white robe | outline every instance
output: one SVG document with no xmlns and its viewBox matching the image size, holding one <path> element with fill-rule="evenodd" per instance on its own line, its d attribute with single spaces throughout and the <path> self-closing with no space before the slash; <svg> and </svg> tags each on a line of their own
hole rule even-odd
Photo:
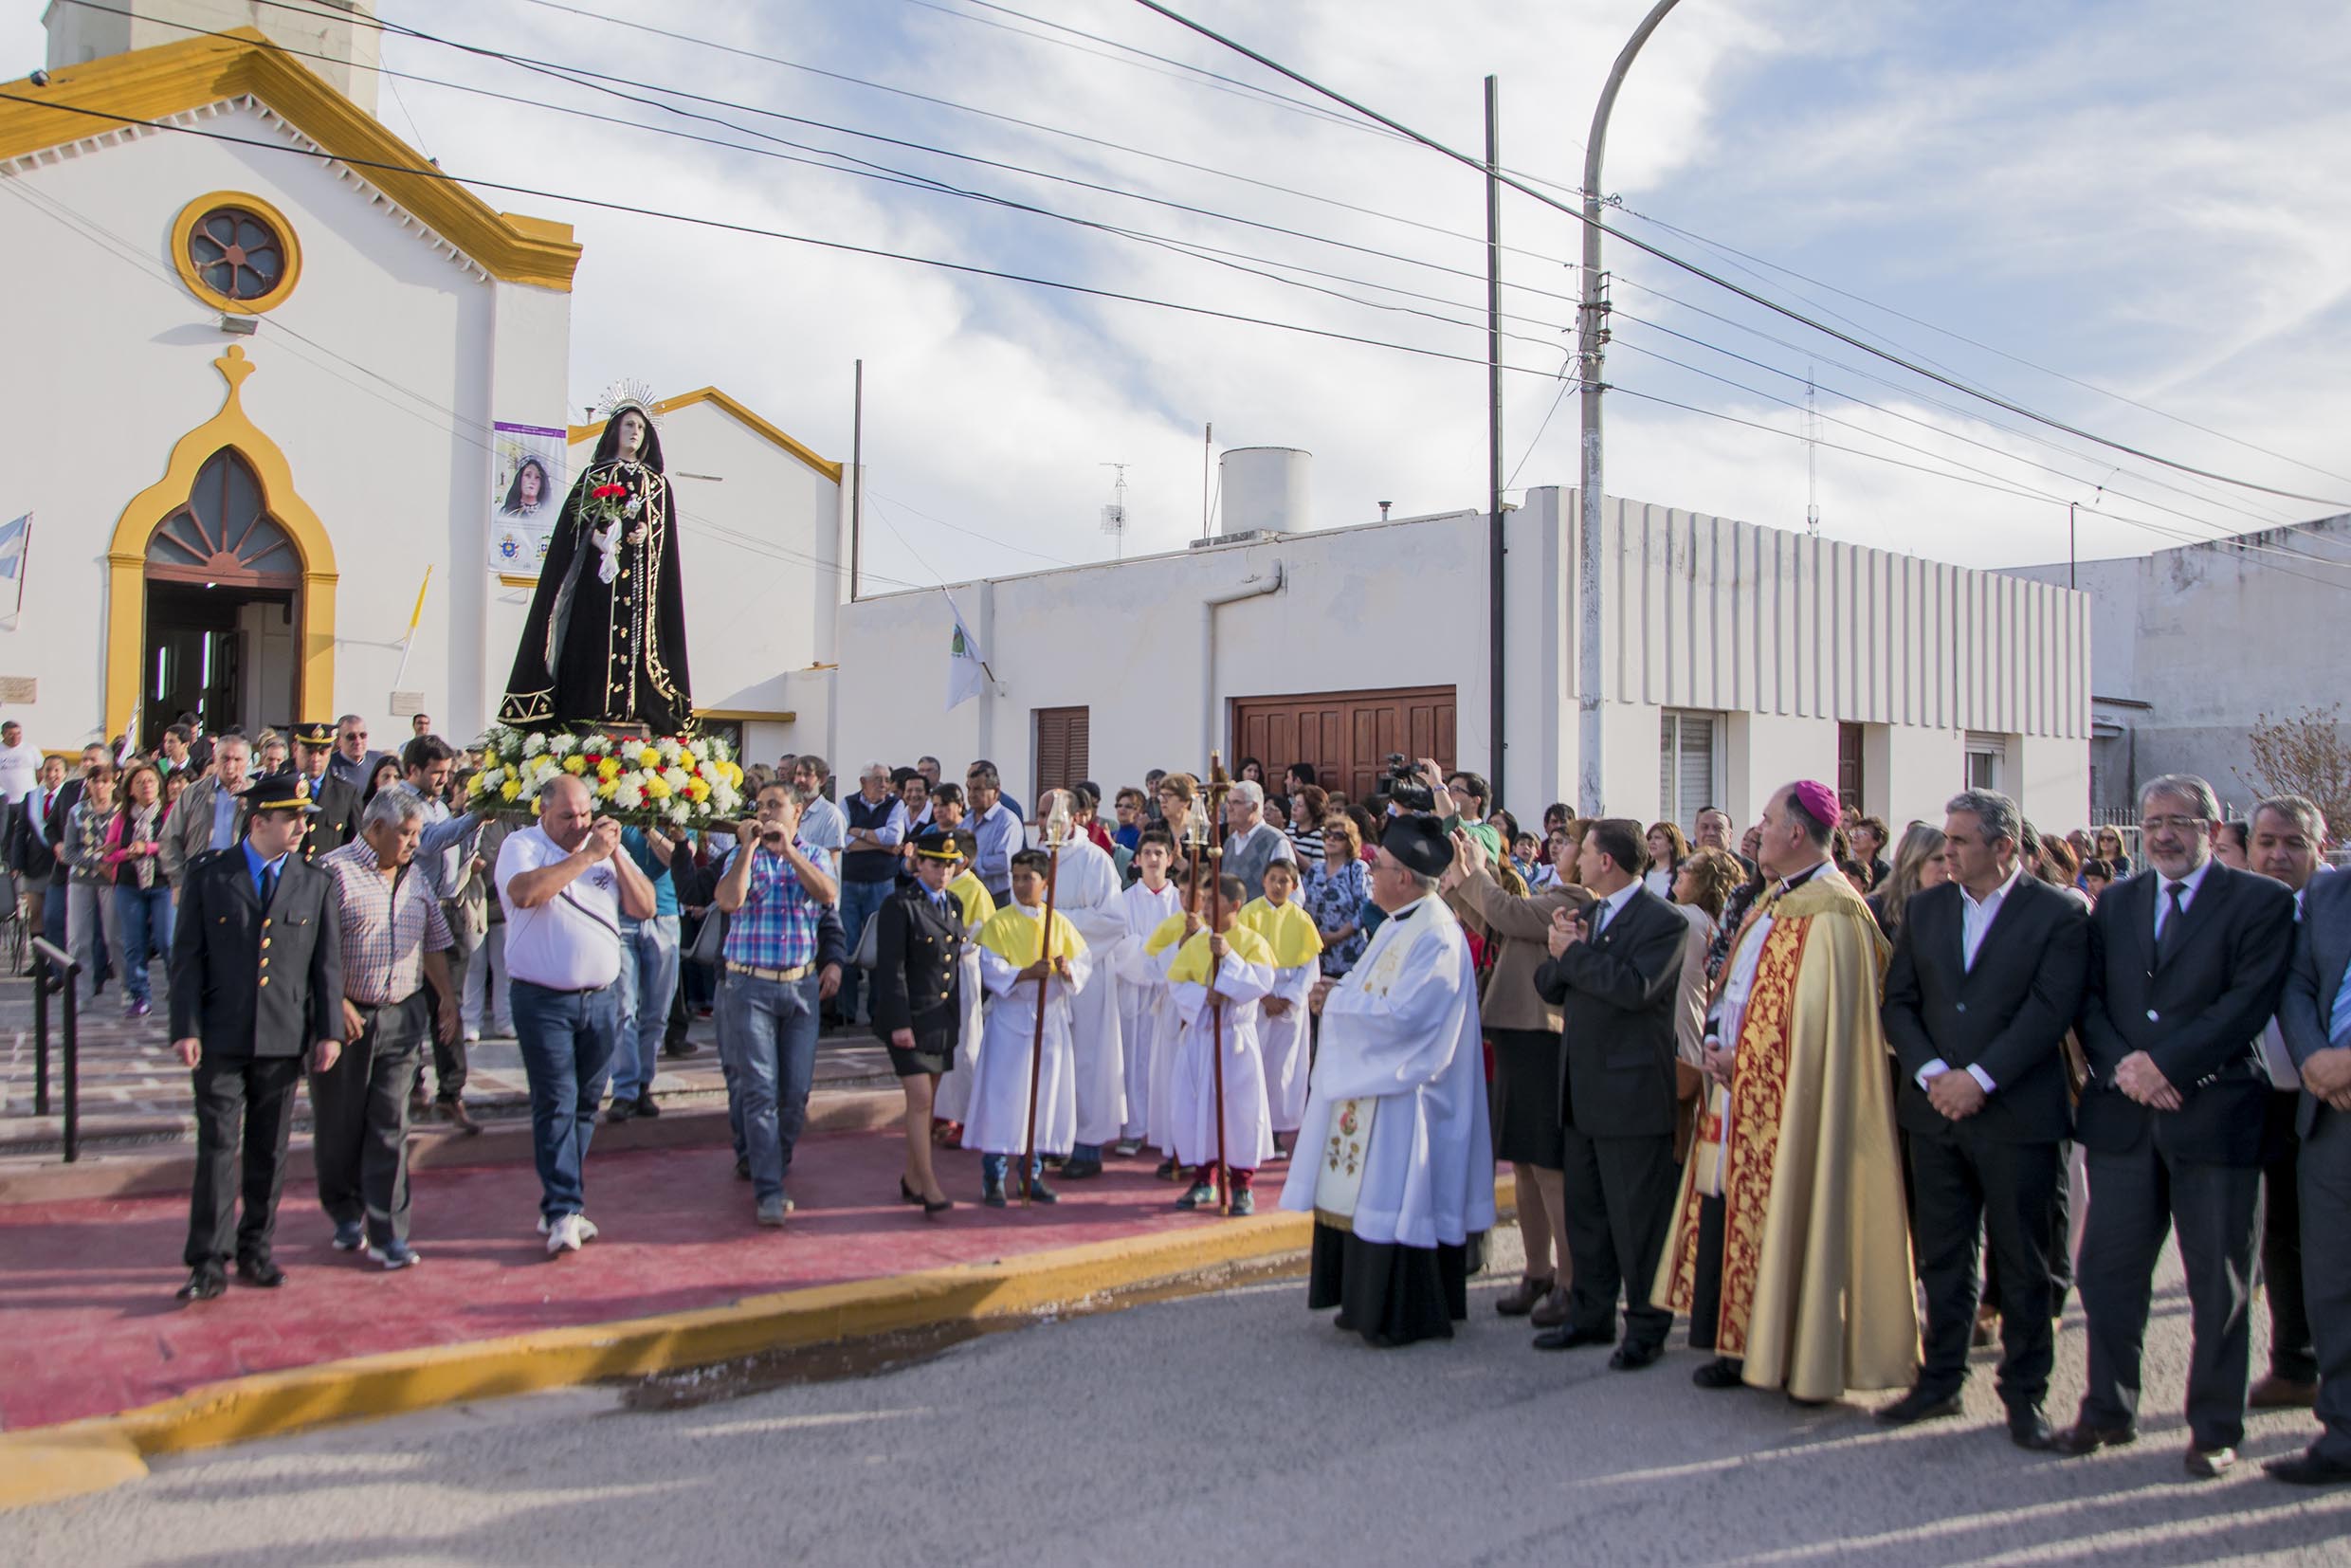
<svg viewBox="0 0 2351 1568">
<path fill-rule="evenodd" d="M 962 1147 L 981 1152 L 1019 1155 L 1026 1138 L 1039 992 L 1048 991 L 1036 1118 L 1034 1153 L 1066 1155 L 1074 1144 L 1077 1124 L 1070 994 L 1083 986 L 1096 966 L 1091 953 L 1082 953 L 1068 958 L 1072 980 L 1015 981 L 1018 969 L 983 948 L 979 957 L 983 983 L 989 994 Z M 1035 920 L 1044 912 L 1011 904 Z"/>
<path fill-rule="evenodd" d="M 1096 960 L 1087 978 L 1080 982 L 1071 1000 L 1076 1082 L 1076 1141 L 1100 1147 L 1119 1139 L 1126 1115 L 1119 992 L 1114 962 L 1103 961 L 1127 932 L 1120 878 L 1112 856 L 1082 837 L 1062 847 L 1054 887 L 1054 908 L 1075 927 Z"/>
<path fill-rule="evenodd" d="M 1120 902 L 1125 917 L 1125 932 L 1110 959 L 1117 977 L 1126 1111 L 1121 1132 L 1125 1139 L 1142 1141 L 1151 1133 L 1150 1103 L 1155 1092 L 1164 1096 L 1164 1074 L 1158 1070 L 1158 1055 L 1171 1048 L 1176 1025 L 1169 1008 L 1163 975 L 1142 951 L 1149 937 L 1164 921 L 1182 912 L 1181 893 L 1172 883 L 1154 892 L 1139 881 L 1122 891 Z"/>
<path fill-rule="evenodd" d="M 961 1020 L 957 1046 L 949 1071 L 940 1077 L 934 1095 L 934 1118 L 950 1121 L 964 1121 L 970 1107 L 984 1027 L 983 1005 L 986 994 L 979 959 L 981 951 L 975 939 L 979 923 L 967 923 L 959 961 Z"/>
<path fill-rule="evenodd" d="M 1259 1034 L 1269 1115 L 1275 1134 L 1296 1133 L 1307 1103 L 1310 1067 L 1308 994 L 1321 976 L 1319 957 L 1304 964 L 1273 971 L 1276 978 L 1268 996 L 1288 1002 L 1289 1012 L 1278 1018 L 1260 1011 Z"/>
<path fill-rule="evenodd" d="M 1477 997 L 1469 952 L 1456 919 L 1438 898 L 1429 897 L 1384 921 L 1363 955 L 1325 1000 L 1308 1104 L 1282 1195 L 1283 1208 L 1312 1212 L 1334 1106 L 1352 1098 L 1377 1097 L 1352 1222 L 1352 1232 L 1365 1242 L 1429 1248 L 1461 1243 L 1494 1227 L 1494 1172 Z M 1412 962 L 1403 963 L 1383 957 L 1409 948 Z M 1415 942 L 1412 928 L 1435 921 Z"/>
<path fill-rule="evenodd" d="M 1225 1155 L 1235 1169 L 1253 1170 L 1272 1158 L 1274 1151 L 1259 1042 L 1260 1000 L 1272 991 L 1278 972 L 1268 964 L 1242 962 L 1230 955 L 1219 966 L 1214 989 L 1226 999 L 1216 1009 L 1222 1015 Z M 1175 1158 L 1187 1167 L 1218 1158 L 1218 1127 L 1215 1070 L 1217 1030 L 1208 1000 L 1208 988 L 1194 980 L 1172 983 L 1169 989 L 1180 1024 L 1171 1081 L 1171 1119 Z M 1171 955 L 1183 950 L 1179 943 L 1168 950 Z"/>
</svg>

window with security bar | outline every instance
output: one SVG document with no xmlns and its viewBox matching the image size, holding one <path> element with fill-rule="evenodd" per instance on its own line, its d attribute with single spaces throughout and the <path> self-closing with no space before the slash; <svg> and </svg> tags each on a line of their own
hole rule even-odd
<svg viewBox="0 0 2351 1568">
<path fill-rule="evenodd" d="M 1674 822 L 1687 833 L 1693 833 L 1698 812 L 1718 802 L 1722 792 L 1717 767 L 1720 714 L 1665 709 L 1661 716 L 1661 815 Z"/>
</svg>

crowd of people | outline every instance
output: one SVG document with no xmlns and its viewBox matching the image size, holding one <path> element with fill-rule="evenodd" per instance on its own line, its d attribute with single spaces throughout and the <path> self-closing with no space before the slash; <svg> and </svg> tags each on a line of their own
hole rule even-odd
<svg viewBox="0 0 2351 1568">
<path fill-rule="evenodd" d="M 88 747 L 77 776 L 0 729 L 0 771 L 34 768 L 5 833 L 33 924 L 74 952 L 93 995 L 115 975 L 133 1017 L 149 1010 L 148 961 L 168 957 L 173 1041 L 193 1074 L 199 1146 L 183 1299 L 283 1282 L 270 1247 L 295 1083 L 306 1077 L 318 1130 L 317 1185 L 338 1248 L 410 1267 L 405 1135 L 428 1106 L 465 1129 L 465 1045 L 488 1030 L 519 1042 L 550 1254 L 587 1245 L 586 1154 L 596 1121 L 655 1116 L 658 1055 L 694 1050 L 686 1020 L 714 1012 L 736 1159 L 756 1226 L 784 1227 L 822 1029 L 870 1029 L 905 1090 L 902 1201 L 933 1218 L 953 1209 L 934 1150 L 978 1152 L 981 1204 L 1047 1203 L 1116 1159 L 1156 1158 L 1183 1210 L 1249 1214 L 1266 1167 L 1286 1162 L 1282 1203 L 1316 1215 L 1309 1298 L 1376 1345 L 1450 1336 L 1493 1215 L 1494 1164 L 1512 1167 L 1526 1268 L 1496 1304 L 1548 1352 L 1609 1345 L 1617 1371 L 1649 1367 L 1684 1315 L 1704 1388 L 1765 1388 L 1812 1403 L 1852 1390 L 1901 1389 L 1880 1418 L 1901 1425 L 1956 1414 L 1972 1346 L 1999 1340 L 1998 1387 L 2019 1447 L 2080 1454 L 2137 1437 L 2141 1348 L 2160 1246 L 2178 1233 L 2196 1344 L 2185 1392 L 2192 1475 L 2228 1471 L 2251 1408 L 2315 1408 L 2321 1439 L 2270 1471 L 2303 1484 L 2351 1480 L 2351 880 L 2326 871 L 2326 826 L 2307 800 L 2279 796 L 2232 825 L 2203 780 L 2167 775 L 2143 788 L 2137 830 L 2042 834 L 1999 793 L 1969 789 L 1899 836 L 1817 782 L 1782 787 L 1740 837 L 1719 809 L 1681 827 L 1548 810 L 1524 830 L 1476 775 L 1393 757 L 1377 791 L 1350 801 L 1300 764 L 1274 780 L 1246 757 L 1231 779 L 1154 771 L 1139 787 L 1048 789 L 1025 815 L 992 763 L 866 765 L 838 798 L 820 757 L 747 769 L 748 816 L 722 834 L 623 827 L 575 777 L 553 779 L 529 822 L 466 809 L 467 757 L 417 720 L 397 757 L 371 752 L 361 717 L 277 738 L 167 731 L 155 756 Z M 2076 1289 L 2087 1320 L 2087 1395 L 2062 1429 L 2043 1414 L 2064 1300 Z M 2266 1282 L 2271 1366 L 2251 1383 L 2249 1298 Z"/>
</svg>

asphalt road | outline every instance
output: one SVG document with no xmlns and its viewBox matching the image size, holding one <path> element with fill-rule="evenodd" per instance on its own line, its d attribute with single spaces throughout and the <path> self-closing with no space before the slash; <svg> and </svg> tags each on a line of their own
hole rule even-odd
<svg viewBox="0 0 2351 1568">
<path fill-rule="evenodd" d="M 0 1559 L 16 1565 L 447 1562 L 525 1564 L 803 1562 L 915 1564 L 1715 1563 L 2351 1562 L 2351 1489 L 2312 1495 L 2266 1480 L 2253 1461 L 2301 1447 L 2310 1428 L 2304 1414 L 2257 1416 L 2238 1474 L 2194 1484 L 2180 1470 L 2186 1304 L 2174 1270 L 2157 1299 L 2141 1444 L 2083 1461 L 2018 1452 L 2000 1430 L 1987 1353 L 1979 1353 L 1965 1419 L 1895 1433 L 1876 1425 L 1860 1399 L 1808 1412 L 1755 1392 L 1706 1393 L 1690 1385 L 1687 1349 L 1635 1376 L 1609 1373 L 1603 1351 L 1540 1356 L 1490 1309 L 1515 1264 L 1500 1258 L 1454 1342 L 1376 1354 L 1306 1311 L 1295 1279 L 989 1336 L 897 1370 L 648 1413 L 600 1389 L 511 1400 L 162 1462 L 148 1479 L 105 1494 L 0 1516 Z M 2062 1421 L 2079 1395 L 2083 1340 L 2069 1319 L 2050 1413 Z"/>
</svg>

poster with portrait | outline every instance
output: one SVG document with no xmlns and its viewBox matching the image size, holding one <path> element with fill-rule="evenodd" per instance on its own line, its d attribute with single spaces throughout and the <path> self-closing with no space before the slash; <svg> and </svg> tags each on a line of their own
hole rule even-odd
<svg viewBox="0 0 2351 1568">
<path fill-rule="evenodd" d="M 567 433 L 566 429 L 499 422 L 493 424 L 493 481 L 491 501 L 489 568 L 501 575 L 537 577 L 547 554 L 552 530 L 559 515 L 567 488 Z"/>
</svg>

